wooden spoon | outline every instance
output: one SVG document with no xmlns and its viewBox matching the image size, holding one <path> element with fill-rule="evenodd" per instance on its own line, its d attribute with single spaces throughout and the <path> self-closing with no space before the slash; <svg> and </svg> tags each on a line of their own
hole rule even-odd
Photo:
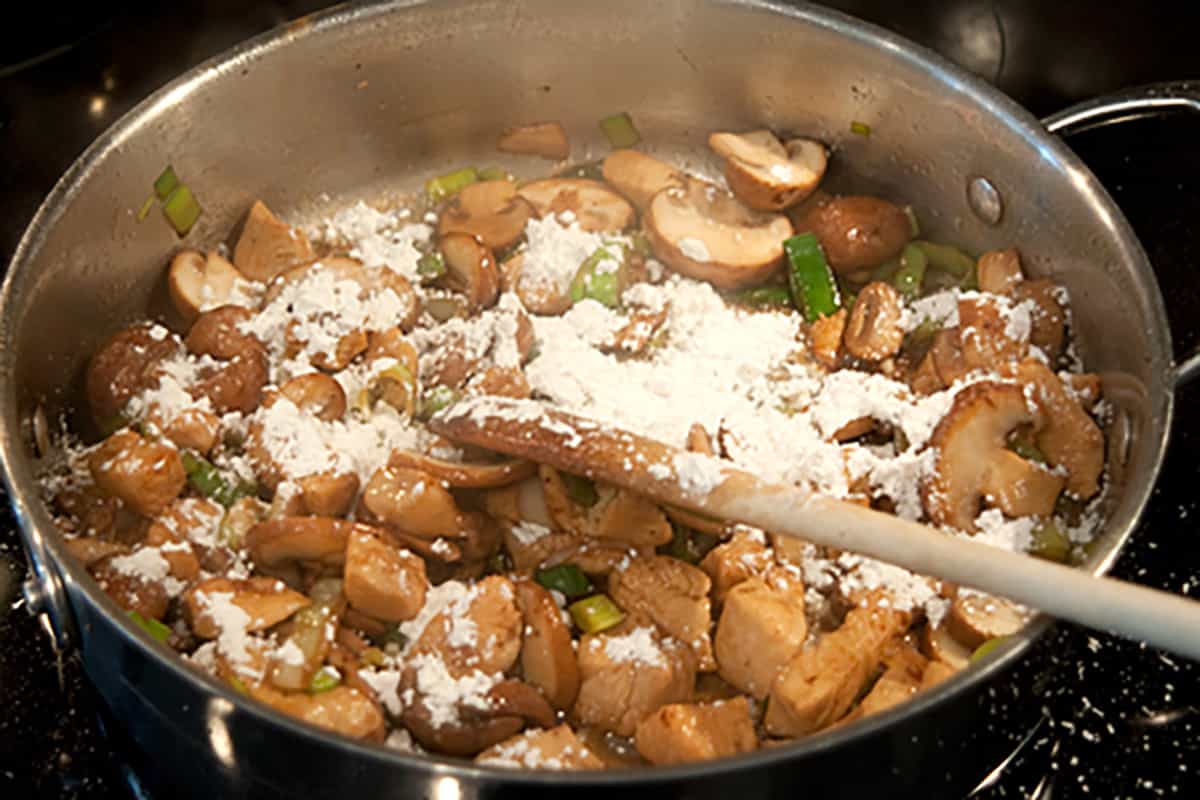
<svg viewBox="0 0 1200 800">
<path fill-rule="evenodd" d="M 817 544 L 850 551 L 1017 601 L 1065 620 L 1129 637 L 1200 661 L 1200 604 L 1188 599 L 942 533 L 923 525 L 795 486 L 770 483 L 723 460 L 678 449 L 655 440 L 542 406 L 534 401 L 481 396 L 460 402 L 433 418 L 429 427 L 446 438 L 525 458 L 637 492 L 656 501 L 680 506 L 711 516 L 736 521 Z"/>
</svg>

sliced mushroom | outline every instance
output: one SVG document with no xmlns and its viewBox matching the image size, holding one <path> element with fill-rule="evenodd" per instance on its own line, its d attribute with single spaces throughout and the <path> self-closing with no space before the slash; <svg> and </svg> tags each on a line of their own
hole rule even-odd
<svg viewBox="0 0 1200 800">
<path fill-rule="evenodd" d="M 460 525 L 459 512 L 453 497 L 437 478 L 420 470 L 388 466 L 376 470 L 364 488 L 359 505 L 369 516 L 392 528 L 420 538 L 458 537 Z"/>
<path fill-rule="evenodd" d="M 735 289 L 763 282 L 783 261 L 783 242 L 794 232 L 787 218 L 781 215 L 756 212 L 744 207 L 728 192 L 698 180 L 690 180 L 683 189 L 670 188 L 655 195 L 645 216 L 646 231 L 655 255 L 673 269 L 690 277 L 708 281 L 721 289 Z"/>
<path fill-rule="evenodd" d="M 439 241 L 439 248 L 444 258 L 447 269 L 445 280 L 452 289 L 464 295 L 472 313 L 495 304 L 499 290 L 499 276 L 495 258 L 491 251 L 470 235 L 456 233 L 443 236 Z"/>
<path fill-rule="evenodd" d="M 346 400 L 345 393 L 340 383 L 333 378 L 322 373 L 310 373 L 291 379 L 279 387 L 280 394 L 292 402 L 302 413 L 309 414 L 323 421 L 332 421 L 342 419 L 346 409 Z"/>
<path fill-rule="evenodd" d="M 233 293 L 234 288 L 243 277 L 234 265 L 218 253 L 211 251 L 206 255 L 194 250 L 183 250 L 173 257 L 168 272 L 168 291 L 173 304 L 185 321 L 191 323 L 204 309 L 225 304 Z"/>
<path fill-rule="evenodd" d="M 287 225 L 278 219 L 262 201 L 258 200 L 254 204 L 248 214 L 233 253 L 233 262 L 243 275 L 252 280 L 266 282 L 296 265 L 311 261 L 314 256 L 313 249 L 304 233 Z"/>
<path fill-rule="evenodd" d="M 826 147 L 816 141 L 800 138 L 791 140 L 784 144 L 770 131 L 760 130 L 739 134 L 721 132 L 710 134 L 708 144 L 724 161 L 724 174 L 731 190 L 746 206 L 763 211 L 778 211 L 798 204 L 814 191 L 824 175 L 827 163 Z"/>
<path fill-rule="evenodd" d="M 1065 484 L 1065 477 L 1021 456 L 1009 450 L 996 451 L 991 457 L 990 467 L 983 486 L 984 494 L 991 504 L 999 508 L 1009 517 L 1048 516 L 1053 513 L 1057 499 Z"/>
<path fill-rule="evenodd" d="M 368 339 L 368 347 L 364 354 L 364 359 L 369 362 L 382 358 L 394 358 L 413 375 L 418 375 L 418 353 L 413 343 L 406 338 L 404 330 L 398 326 L 381 331 L 372 332 Z"/>
<path fill-rule="evenodd" d="M 553 710 L 536 690 L 519 681 L 508 679 L 498 683 L 488 692 L 484 711 L 473 707 L 459 709 L 455 720 L 450 722 L 436 721 L 422 697 L 407 707 L 401 719 L 416 740 L 429 749 L 454 756 L 472 756 L 516 734 L 529 722 L 542 727 L 552 727 L 555 721 Z"/>
<path fill-rule="evenodd" d="M 1028 338 L 1014 338 L 1005 309 L 997 299 L 982 295 L 973 297 L 961 297 L 958 303 L 959 325 L 959 335 L 964 363 L 970 369 L 995 370 L 1019 360 L 1025 356 L 1028 344 Z"/>
<path fill-rule="evenodd" d="M 252 335 L 242 332 L 240 326 L 252 317 L 253 312 L 240 306 L 226 305 L 203 313 L 195 320 L 185 340 L 188 351 L 198 355 L 207 355 L 225 362 L 221 367 L 203 376 L 189 391 L 196 398 L 208 398 L 215 412 L 221 414 L 237 411 L 246 414 L 253 412 L 261 402 L 263 389 L 269 378 L 267 351 L 260 341 Z"/>
<path fill-rule="evenodd" d="M 1023 278 L 1019 254 L 1015 247 L 1004 250 L 990 251 L 981 255 L 977 263 L 977 280 L 980 291 L 1003 295 L 1007 295 Z"/>
<path fill-rule="evenodd" d="M 1066 388 L 1061 379 L 1044 364 L 1036 359 L 1028 359 L 1017 366 L 1018 377 L 1029 390 L 1040 414 L 1035 437 L 1036 443 L 1052 465 L 1066 469 L 1068 473 L 1065 490 L 1075 497 L 1085 499 L 1092 497 L 1099 489 L 1099 480 L 1104 468 L 1105 443 L 1102 431 Z"/>
<path fill-rule="evenodd" d="M 89 454 L 87 461 L 93 480 L 99 489 L 118 498 L 124 506 L 147 517 L 157 516 L 178 496 L 186 484 L 186 474 L 178 451 L 175 447 L 159 441 L 149 441 L 130 429 L 114 433 Z"/>
<path fill-rule="evenodd" d="M 552 706 L 560 710 L 566 710 L 573 704 L 579 688 L 579 671 L 570 631 L 559 608 L 548 590 L 530 580 L 516 582 L 517 602 L 522 614 L 525 630 L 520 658 L 524 679 L 543 693 Z"/>
<path fill-rule="evenodd" d="M 611 335 L 610 339 L 597 344 L 597 349 L 607 353 L 617 353 L 627 356 L 637 356 L 642 354 L 653 344 L 663 331 L 669 317 L 669 304 L 664 304 L 657 308 L 648 307 L 632 309 L 625 324 Z"/>
<path fill-rule="evenodd" d="M 973 651 L 988 640 L 1017 633 L 1025 624 L 1025 616 L 1011 603 L 1000 598 L 977 593 L 973 593 L 956 597 L 944 622 L 947 630 L 969 650 Z"/>
<path fill-rule="evenodd" d="M 1061 300 L 1062 288 L 1050 280 L 1040 279 L 1022 281 L 1013 287 L 1012 294 L 1015 302 L 1025 302 L 1032 301 L 1030 343 L 1043 351 L 1052 363 L 1062 354 L 1064 344 L 1067 309 Z"/>
<path fill-rule="evenodd" d="M 241 326 L 253 318 L 253 312 L 246 308 L 233 305 L 225 305 L 210 310 L 198 316 L 192 324 L 184 341 L 188 351 L 196 355 L 207 355 L 217 359 L 228 360 L 244 354 L 248 351 L 263 347 L 261 342 L 252 335 L 242 331 Z"/>
<path fill-rule="evenodd" d="M 848 320 L 843 340 L 847 350 L 853 357 L 875 362 L 898 354 L 905 332 L 901 326 L 901 314 L 902 310 L 899 293 L 889 284 L 876 281 L 866 285 L 858 295 Z"/>
<path fill-rule="evenodd" d="M 972 530 L 987 488 L 996 458 L 1006 451 L 1006 437 L 1018 426 L 1033 423 L 1033 417 L 1020 386 L 989 381 L 973 384 L 957 394 L 950 410 L 937 426 L 930 440 L 930 447 L 937 454 L 934 471 L 922 483 L 921 492 L 925 510 L 935 524 L 952 526 L 965 531 Z"/>
<path fill-rule="evenodd" d="M 944 664 L 955 672 L 965 669 L 969 664 L 971 649 L 956 639 L 944 623 L 939 626 L 926 625 L 922 642 L 925 653 L 936 663 Z"/>
<path fill-rule="evenodd" d="M 67 550 L 72 556 L 86 567 L 90 567 L 100 560 L 110 556 L 127 554 L 129 550 L 128 546 L 118 542 L 93 536 L 82 536 L 65 540 L 63 544 Z"/>
<path fill-rule="evenodd" d="M 330 256 L 299 265 L 281 274 L 269 284 L 263 300 L 264 305 L 274 302 L 286 286 L 304 281 L 318 272 L 332 275 L 336 281 L 351 281 L 360 287 L 360 298 L 375 292 L 390 290 L 398 297 L 403 310 L 396 324 L 405 332 L 415 327 L 420 314 L 420 304 L 411 283 L 396 271 L 385 265 L 368 266 L 356 259 L 344 256 Z"/>
<path fill-rule="evenodd" d="M 389 458 L 389 466 L 421 471 L 452 487 L 459 488 L 495 488 L 509 485 L 533 476 L 537 470 L 537 464 L 521 459 L 512 459 L 494 463 L 464 463 L 447 461 L 430 456 L 403 450 L 394 450 Z"/>
<path fill-rule="evenodd" d="M 374 618 L 388 622 L 400 622 L 414 618 L 424 605 L 429 584 L 423 560 L 380 536 L 361 530 L 354 530 L 348 537 L 344 570 L 344 594 L 351 605 Z"/>
<path fill-rule="evenodd" d="M 497 149 L 503 152 L 538 156 L 552 160 L 559 161 L 566 159 L 570 153 L 570 146 L 565 129 L 560 122 L 553 121 L 529 124 L 509 129 L 502 134 L 497 144 Z"/>
<path fill-rule="evenodd" d="M 630 149 L 619 149 L 608 155 L 602 165 L 603 178 L 633 203 L 639 211 L 645 212 L 655 194 L 665 189 L 682 185 L 683 174 L 671 165 L 638 151 Z"/>
<path fill-rule="evenodd" d="M 514 183 L 506 180 L 492 180 L 470 184 L 457 193 L 439 215 L 437 231 L 440 238 L 457 233 L 476 237 L 483 246 L 495 251 L 508 248 L 520 238 L 533 211 L 528 201 L 519 194 Z"/>
<path fill-rule="evenodd" d="M 835 431 L 831 437 L 833 441 L 840 443 L 848 442 L 870 433 L 875 427 L 875 420 L 869 416 L 861 416 L 850 420 Z"/>
<path fill-rule="evenodd" d="M 204 639 L 215 639 L 222 633 L 223 625 L 214 612 L 211 599 L 215 595 L 228 595 L 228 601 L 246 613 L 249 619 L 245 627 L 246 632 L 257 632 L 273 626 L 292 616 L 295 612 L 312 604 L 308 597 L 291 589 L 280 580 L 263 577 L 236 579 L 214 577 L 200 582 L 187 591 L 182 598 L 183 613 L 193 633 Z"/>
<path fill-rule="evenodd" d="M 481 371 L 476 373 L 469 379 L 464 388 L 464 393 L 470 396 L 494 396 L 518 399 L 528 399 L 532 394 L 532 389 L 522 369 L 516 366 L 508 366 L 492 365 Z"/>
<path fill-rule="evenodd" d="M 531 477 L 502 488 L 489 491 L 484 494 L 484 510 L 497 519 L 513 523 L 530 522 L 547 528 L 554 524 L 545 500 L 542 482 L 539 478 Z M 534 465 L 535 473 L 538 468 Z"/>
<path fill-rule="evenodd" d="M 633 207 L 621 196 L 600 182 L 581 178 L 549 178 L 526 184 L 519 189 L 520 195 L 530 203 L 539 218 L 550 216 L 561 217 L 566 211 L 572 214 L 582 230 L 593 232 L 618 232 L 630 226 L 634 220 L 635 214 Z"/>
<path fill-rule="evenodd" d="M 806 205 L 794 213 L 793 221 L 797 232 L 811 232 L 816 235 L 831 267 L 840 274 L 849 275 L 877 266 L 899 254 L 912 235 L 911 222 L 902 208 L 884 200 L 869 196 L 840 196 L 823 198 L 819 201 Z"/>
</svg>

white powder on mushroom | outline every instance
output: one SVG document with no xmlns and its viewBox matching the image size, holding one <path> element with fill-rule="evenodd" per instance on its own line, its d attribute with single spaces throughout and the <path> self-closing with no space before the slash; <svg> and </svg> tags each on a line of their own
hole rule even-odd
<svg viewBox="0 0 1200 800">
<path fill-rule="evenodd" d="M 473 709 L 485 711 L 492 707 L 488 692 L 503 679 L 503 675 L 490 675 L 477 670 L 456 678 L 449 671 L 445 663 L 440 657 L 430 654 L 422 654 L 413 658 L 408 664 L 415 670 L 415 687 L 421 703 L 428 710 L 430 724 L 437 728 L 459 722 L 461 709 Z"/>
<path fill-rule="evenodd" d="M 380 211 L 360 202 L 339 211 L 315 230 L 314 237 L 330 242 L 344 241 L 353 245 L 348 254 L 369 267 L 385 266 L 415 283 L 420 281 L 416 266 L 422 252 L 415 246 L 429 239 L 433 231 L 428 225 L 409 223 L 410 213 L 407 209 Z"/>
<path fill-rule="evenodd" d="M 700 263 L 705 263 L 711 260 L 711 255 L 705 243 L 701 239 L 690 237 L 684 237 L 677 242 L 677 246 L 681 253 L 687 258 Z"/>
<path fill-rule="evenodd" d="M 629 243 L 625 237 L 584 231 L 576 220 L 565 224 L 551 214 L 541 219 L 531 219 L 525 228 L 526 239 L 520 276 L 520 284 L 565 292 L 584 261 L 603 247 L 614 257 L 605 260 L 617 266 L 620 249 Z"/>
</svg>

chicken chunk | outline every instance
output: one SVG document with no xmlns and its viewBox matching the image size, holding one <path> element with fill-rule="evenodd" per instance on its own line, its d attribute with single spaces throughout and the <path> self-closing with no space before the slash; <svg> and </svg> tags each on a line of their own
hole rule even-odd
<svg viewBox="0 0 1200 800">
<path fill-rule="evenodd" d="M 415 617 L 424 605 L 428 583 L 424 561 L 407 550 L 396 546 L 382 537 L 366 531 L 355 530 L 348 536 L 344 570 L 344 593 L 352 606 L 368 615 L 387 622 L 400 622 Z"/>
<path fill-rule="evenodd" d="M 88 457 L 88 465 L 96 484 L 100 489 L 117 497 L 130 509 L 147 516 L 154 516 L 163 511 L 183 490 L 187 479 L 178 451 L 175 447 L 159 442 L 147 440 L 132 430 L 123 430 L 109 437 Z"/>
<path fill-rule="evenodd" d="M 750 716 L 748 700 L 742 696 L 733 699 L 701 704 L 666 704 L 639 722 L 635 735 L 635 745 L 639 753 L 653 765 L 668 765 L 701 761 L 753 751 L 757 748 L 758 739 Z"/>
<path fill-rule="evenodd" d="M 924 673 L 930 662 L 909 644 L 896 640 L 887 646 L 884 658 L 887 668 L 856 708 L 843 718 L 842 723 L 847 723 L 869 715 L 882 712 L 907 700 L 917 693 L 922 686 Z"/>
<path fill-rule="evenodd" d="M 616 604 L 628 613 L 644 615 L 671 636 L 689 645 L 695 652 L 699 671 L 710 671 L 716 668 L 710 635 L 711 617 L 709 594 L 711 582 L 703 571 L 680 560 L 667 556 L 652 556 L 633 560 L 625 569 L 613 571 L 609 579 L 609 593 Z"/>
<path fill-rule="evenodd" d="M 589 725 L 624 736 L 633 736 L 640 721 L 664 704 L 689 702 L 693 694 L 695 679 L 695 660 L 689 647 L 661 636 L 651 627 L 638 627 L 622 635 L 604 634 L 583 636 L 578 651 L 581 686 L 571 715 L 579 724 Z"/>
<path fill-rule="evenodd" d="M 807 635 L 803 584 L 786 569 L 773 569 L 769 578 L 751 577 L 729 591 L 716 631 L 715 651 L 719 674 L 729 683 L 761 700 L 766 697 L 780 671 L 802 648 Z"/>
<path fill-rule="evenodd" d="M 575 770 L 604 769 L 604 765 L 576 735 L 569 725 L 563 724 L 550 729 L 531 729 L 497 744 L 480 753 L 475 759 L 477 763 L 496 766 L 530 769 Z"/>
<path fill-rule="evenodd" d="M 420 630 L 419 636 L 407 654 L 410 658 L 426 654 L 437 655 L 444 661 L 448 672 L 456 679 L 478 671 L 488 674 L 503 673 L 515 664 L 521 647 L 522 619 L 516 604 L 514 586 L 510 580 L 501 576 L 490 576 L 469 587 L 454 581 L 441 584 L 428 594 L 427 603 L 441 606 Z"/>
<path fill-rule="evenodd" d="M 851 610 L 839 628 L 820 639 L 815 646 L 800 651 L 778 675 L 769 695 L 765 726 L 771 734 L 781 736 L 799 736 L 825 728 L 842 717 L 862 690 L 880 662 L 885 644 L 906 629 L 911 620 L 910 614 L 868 601 L 865 605 Z"/>
<path fill-rule="evenodd" d="M 735 586 L 753 576 L 762 574 L 772 562 L 771 555 L 760 534 L 739 530 L 727 541 L 717 546 L 704 557 L 699 566 L 709 577 L 712 583 L 711 597 L 715 606 L 720 607 L 725 601 L 727 593 Z"/>
</svg>

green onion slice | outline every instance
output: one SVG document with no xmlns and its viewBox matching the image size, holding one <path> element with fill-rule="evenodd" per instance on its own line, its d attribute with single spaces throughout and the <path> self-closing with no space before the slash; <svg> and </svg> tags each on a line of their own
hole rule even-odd
<svg viewBox="0 0 1200 800">
<path fill-rule="evenodd" d="M 1008 639 L 1010 637 L 1004 636 L 988 639 L 978 647 L 971 655 L 969 659 L 970 663 L 974 663 L 985 658 Z"/>
<path fill-rule="evenodd" d="M 163 213 L 176 231 L 180 237 L 186 235 L 200 217 L 202 210 L 189 187 L 183 184 L 179 184 L 166 200 L 163 207 Z"/>
<path fill-rule="evenodd" d="M 788 279 L 792 301 L 810 323 L 834 313 L 840 308 L 840 298 L 835 281 L 817 237 L 811 233 L 805 233 L 785 239 L 784 248 L 789 262 Z"/>
<path fill-rule="evenodd" d="M 638 143 L 641 138 L 629 114 L 625 112 L 616 114 L 605 117 L 599 121 L 599 126 L 613 148 L 618 149 L 632 147 Z"/>
<path fill-rule="evenodd" d="M 598 594 L 577 601 L 568 606 L 568 610 L 575 624 L 584 632 L 590 634 L 598 633 L 608 629 L 620 623 L 624 618 L 624 614 L 607 595 Z"/>
<path fill-rule="evenodd" d="M 1062 530 L 1054 520 L 1045 520 L 1037 525 L 1031 532 L 1032 544 L 1029 551 L 1031 555 L 1048 560 L 1064 563 L 1068 561 L 1072 550 L 1072 544 L 1068 536 Z"/>
<path fill-rule="evenodd" d="M 322 667 L 314 673 L 309 685 L 308 690 L 309 694 L 315 694 L 331 690 L 341 684 L 341 678 L 331 667 Z"/>
<path fill-rule="evenodd" d="M 503 169 L 497 166 L 491 166 L 478 169 L 478 180 L 482 181 L 503 180 L 514 180 L 514 177 Z"/>
<path fill-rule="evenodd" d="M 856 120 L 851 122 L 849 128 L 853 134 L 865 137 L 869 137 L 871 133 L 871 127 L 866 123 Z"/>
<path fill-rule="evenodd" d="M 899 268 L 892 276 L 892 284 L 905 298 L 912 299 L 920 295 L 928 262 L 926 255 L 920 248 L 910 243 L 902 251 Z"/>
<path fill-rule="evenodd" d="M 666 554 L 691 564 L 698 564 L 720 541 L 718 537 L 683 526 L 672 524 L 673 535 L 671 541 L 666 547 Z"/>
<path fill-rule="evenodd" d="M 421 256 L 417 262 L 417 272 L 424 280 L 433 280 L 442 277 L 446 272 L 446 266 L 441 253 L 433 252 Z"/>
<path fill-rule="evenodd" d="M 791 292 L 785 287 L 772 287 L 758 287 L 737 291 L 727 295 L 728 299 L 737 304 L 757 308 L 792 307 Z"/>
<path fill-rule="evenodd" d="M 622 264 L 621 259 L 613 254 L 609 247 L 600 247 L 585 260 L 576 273 L 569 287 L 569 296 L 573 304 L 586 299 L 593 299 L 610 308 L 616 308 L 620 302 Z"/>
<path fill-rule="evenodd" d="M 929 266 L 962 279 L 975 267 L 975 259 L 960 249 L 950 245 L 936 243 L 922 240 L 912 242 L 912 245 L 919 249 L 925 254 Z"/>
<path fill-rule="evenodd" d="M 540 570 L 535 573 L 535 581 L 547 589 L 559 591 L 569 599 L 575 599 L 591 593 L 595 589 L 584 573 L 575 564 L 566 563 Z"/>
<path fill-rule="evenodd" d="M 214 500 L 227 508 L 244 497 L 257 495 L 257 486 L 242 480 L 230 481 L 208 460 L 187 450 L 183 450 L 180 455 L 189 484 L 204 496 Z"/>
<path fill-rule="evenodd" d="M 446 385 L 433 386 L 421 395 L 417 415 L 419 419 L 427 420 L 440 411 L 450 406 L 459 399 L 459 393 Z"/>
<path fill-rule="evenodd" d="M 466 167 L 428 180 L 425 186 L 426 195 L 431 203 L 438 203 L 457 193 L 467 186 L 478 181 L 480 177 L 478 171 L 473 167 Z"/>
<path fill-rule="evenodd" d="M 135 610 L 130 610 L 127 615 L 152 637 L 159 642 L 166 643 L 170 637 L 172 632 L 168 626 L 157 620 L 152 618 L 147 618 Z"/>
<path fill-rule="evenodd" d="M 158 198 L 165 201 L 181 184 L 172 166 L 168 165 L 156 179 L 153 185 L 154 191 Z"/>
</svg>

